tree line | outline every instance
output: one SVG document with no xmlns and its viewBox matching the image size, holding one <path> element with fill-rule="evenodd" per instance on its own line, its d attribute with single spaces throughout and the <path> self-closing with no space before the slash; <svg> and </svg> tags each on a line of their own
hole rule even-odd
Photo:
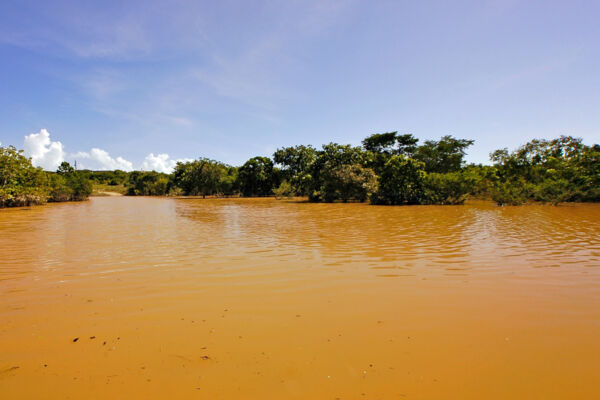
<svg viewBox="0 0 600 400">
<path fill-rule="evenodd" d="M 128 195 L 239 196 L 249 197 L 274 195 L 278 197 L 304 196 L 313 202 L 357 201 L 385 205 L 428 204 L 461 204 L 469 197 L 495 200 L 500 205 L 516 205 L 533 201 L 554 203 L 573 201 L 600 201 L 600 145 L 587 146 L 578 138 L 564 136 L 551 140 L 533 140 L 511 152 L 506 149 L 496 150 L 489 155 L 493 165 L 466 164 L 464 160 L 467 150 L 475 141 L 448 136 L 422 142 L 411 134 L 389 132 L 370 135 L 358 146 L 329 143 L 318 149 L 310 145 L 300 145 L 277 149 L 271 157 L 256 156 L 237 167 L 206 158 L 177 164 L 172 174 L 138 171 L 75 171 L 65 162 L 56 173 L 46 173 L 27 164 L 27 159 L 20 155 L 23 173 L 24 194 L 11 198 L 27 198 L 27 191 L 42 188 L 49 201 L 80 198 L 85 192 L 77 188 L 76 182 L 88 181 L 111 185 L 125 185 Z M 0 200 L 6 191 L 3 185 L 0 191 Z M 44 175 L 46 180 L 33 177 Z M 0 178 L 3 171 L 0 163 Z"/>
<path fill-rule="evenodd" d="M 25 157 L 22 152 L 12 146 L 7 147 L 0 147 L 0 207 L 28 206 L 48 202 L 78 201 L 87 199 L 92 191 L 92 184 L 82 171 L 76 171 L 68 162 L 63 162 L 56 172 L 47 172 L 33 166 L 30 159 Z"/>
</svg>

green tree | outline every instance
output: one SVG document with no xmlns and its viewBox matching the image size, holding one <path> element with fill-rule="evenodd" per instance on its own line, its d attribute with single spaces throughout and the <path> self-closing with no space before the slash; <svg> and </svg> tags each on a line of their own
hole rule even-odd
<svg viewBox="0 0 600 400">
<path fill-rule="evenodd" d="M 362 145 L 365 150 L 375 153 L 381 153 L 386 154 L 391 156 L 397 152 L 395 147 L 398 139 L 397 132 L 387 132 L 389 133 L 373 134 L 362 140 Z"/>
<path fill-rule="evenodd" d="M 447 174 L 434 173 L 430 173 L 425 176 L 424 183 L 424 198 L 423 202 L 429 204 L 454 205 L 459 204 L 463 204 L 473 187 L 474 183 L 470 176 L 461 172 L 452 172 Z"/>
<path fill-rule="evenodd" d="M 218 194 L 222 177 L 226 171 L 226 166 L 219 162 L 205 158 L 190 162 L 178 162 L 174 170 L 172 177 L 174 185 L 182 189 L 184 195 L 201 195 L 205 197 L 208 195 L 213 195 Z"/>
<path fill-rule="evenodd" d="M 416 147 L 413 158 L 422 162 L 425 164 L 425 170 L 429 172 L 446 173 L 459 171 L 463 165 L 465 150 L 475 142 L 473 140 L 457 139 L 451 136 L 444 136 L 438 141 L 427 140 L 423 145 Z"/>
<path fill-rule="evenodd" d="M 289 147 L 277 149 L 273 155 L 273 162 L 281 166 L 281 179 L 289 182 L 293 188 L 295 193 L 301 195 L 307 195 L 309 192 L 312 178 L 310 170 L 316 159 L 316 149 L 311 146 L 298 145 L 300 146 Z"/>
<path fill-rule="evenodd" d="M 230 166 L 224 166 L 224 172 L 221 177 L 219 184 L 219 192 L 227 196 L 231 196 L 239 193 L 238 167 Z"/>
<path fill-rule="evenodd" d="M 411 204 L 418 204 L 424 201 L 424 182 L 426 174 L 424 170 L 425 166 L 423 162 L 397 155 L 392 157 L 387 161 L 379 178 L 379 187 L 376 195 L 372 197 L 372 202 L 376 204 L 394 205 Z"/>
<path fill-rule="evenodd" d="M 369 136 L 362 141 L 362 145 L 365 151 L 365 155 L 363 162 L 366 166 L 374 170 L 378 174 L 380 174 L 385 164 L 391 156 L 397 153 L 397 149 L 395 148 L 397 140 L 397 132 L 387 132 L 389 133 L 374 134 Z"/>
<path fill-rule="evenodd" d="M 341 200 L 344 202 L 351 200 L 356 200 L 362 202 L 368 200 L 373 193 L 377 190 L 377 179 L 374 171 L 357 164 L 345 164 L 326 170 L 322 175 L 323 183 L 321 189 L 321 195 L 324 201 L 328 202 L 332 202 L 336 200 Z"/>
<path fill-rule="evenodd" d="M 285 180 L 283 180 L 279 186 L 277 188 L 273 189 L 273 194 L 275 195 L 276 199 L 288 198 L 293 197 L 295 193 L 294 189 L 290 183 Z"/>
<path fill-rule="evenodd" d="M 33 167 L 31 160 L 25 157 L 22 150 L 18 150 L 12 146 L 7 147 L 0 147 L 0 207 L 17 206 L 21 206 L 44 203 L 47 197 L 46 176 L 42 169 Z"/>
<path fill-rule="evenodd" d="M 244 165 L 239 168 L 238 173 L 239 188 L 244 196 L 269 196 L 276 184 L 274 173 L 274 168 L 273 163 L 269 157 L 255 157 L 248 160 Z"/>
<path fill-rule="evenodd" d="M 87 199 L 90 195 L 92 191 L 92 185 L 85 172 L 76 170 L 67 162 L 62 162 L 58 168 L 56 174 L 52 174 L 52 178 L 50 180 L 51 185 L 50 198 L 51 201 L 81 201 Z"/>
<path fill-rule="evenodd" d="M 555 204 L 565 201 L 600 201 L 600 154 L 598 145 L 590 146 L 584 145 L 581 139 L 568 136 L 562 136 L 553 140 L 535 139 L 511 152 L 506 149 L 497 150 L 491 153 L 490 157 L 497 171 L 497 178 L 494 184 L 493 197 L 498 203 L 507 204 L 520 204 L 529 200 L 548 202 Z"/>
<path fill-rule="evenodd" d="M 322 146 L 322 150 L 318 151 L 316 161 L 311 165 L 310 172 L 311 178 L 309 197 L 310 201 L 320 201 L 324 200 L 326 180 L 332 176 L 334 170 L 346 165 L 350 166 L 355 165 L 363 166 L 369 163 L 369 152 L 365 152 L 359 147 L 354 147 L 350 145 L 342 145 L 335 143 L 330 143 Z"/>
<path fill-rule="evenodd" d="M 68 176 L 74 173 L 75 169 L 68 163 L 69 162 L 63 161 L 58 168 L 56 172 L 60 175 L 64 176 Z"/>
<path fill-rule="evenodd" d="M 134 171 L 129 174 L 129 180 L 127 186 L 127 195 L 159 196 L 168 194 L 170 189 L 170 183 L 169 176 L 166 174 L 153 171 L 148 172 L 144 171 Z"/>
<path fill-rule="evenodd" d="M 413 158 L 416 150 L 419 139 L 415 138 L 412 134 L 404 134 L 402 135 L 398 135 L 397 138 L 398 147 L 397 154 L 410 158 Z"/>
</svg>

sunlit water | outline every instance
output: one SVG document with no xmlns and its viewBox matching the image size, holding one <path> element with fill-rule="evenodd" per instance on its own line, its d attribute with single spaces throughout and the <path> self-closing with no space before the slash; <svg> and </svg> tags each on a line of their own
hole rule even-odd
<svg viewBox="0 0 600 400">
<path fill-rule="evenodd" d="M 600 205 L 497 207 L 484 203 L 463 206 L 381 207 L 359 204 L 314 204 L 268 199 L 201 200 L 121 197 L 22 209 L 0 210 L 0 399 L 156 399 L 173 398 L 234 399 L 590 399 L 600 397 Z"/>
</svg>

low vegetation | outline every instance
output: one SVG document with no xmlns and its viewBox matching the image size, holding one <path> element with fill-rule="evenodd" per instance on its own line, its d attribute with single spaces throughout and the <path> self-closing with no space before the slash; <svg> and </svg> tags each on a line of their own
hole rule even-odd
<svg viewBox="0 0 600 400">
<path fill-rule="evenodd" d="M 160 196 L 165 195 L 203 196 L 273 196 L 280 198 L 305 195 L 311 202 L 365 202 L 382 205 L 437 204 L 447 205 L 462 204 L 468 198 L 492 199 L 500 205 L 517 205 L 529 202 L 544 202 L 548 203 L 600 201 L 600 145 L 584 145 L 581 139 L 565 136 L 550 140 L 534 140 L 513 151 L 506 149 L 496 150 L 489 155 L 493 165 L 464 164 L 465 151 L 475 142 L 450 136 L 423 142 L 411 135 L 389 132 L 369 136 L 358 146 L 329 143 L 318 149 L 308 144 L 277 149 L 272 157 L 253 157 L 239 167 L 206 158 L 177 164 L 172 174 L 140 171 L 77 171 L 65 162 L 54 172 L 46 172 L 32 166 L 31 161 L 13 147 L 0 148 L 0 207 L 40 204 L 49 201 L 73 201 L 88 198 L 94 185 L 96 192 L 115 192 L 130 195 Z"/>
<path fill-rule="evenodd" d="M 77 171 L 66 162 L 62 163 L 56 172 L 45 172 L 40 168 L 36 168 L 32 165 L 31 160 L 23 156 L 22 152 L 13 147 L 0 147 L 0 207 L 26 206 L 51 202 L 74 201 L 85 200 L 92 192 L 92 184 L 81 171 Z"/>
</svg>

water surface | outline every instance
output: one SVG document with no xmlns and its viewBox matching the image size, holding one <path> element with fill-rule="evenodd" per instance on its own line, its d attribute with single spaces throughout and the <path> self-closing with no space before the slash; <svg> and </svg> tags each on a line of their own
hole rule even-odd
<svg viewBox="0 0 600 400">
<path fill-rule="evenodd" d="M 269 199 L 205 200 L 119 197 L 22 209 L 0 210 L 0 397 L 10 399 L 129 399 L 133 398 L 280 399 L 541 399 L 596 398 L 600 379 L 600 205 L 497 207 L 485 203 L 457 206 L 378 207 L 361 204 L 310 204 Z"/>
</svg>

